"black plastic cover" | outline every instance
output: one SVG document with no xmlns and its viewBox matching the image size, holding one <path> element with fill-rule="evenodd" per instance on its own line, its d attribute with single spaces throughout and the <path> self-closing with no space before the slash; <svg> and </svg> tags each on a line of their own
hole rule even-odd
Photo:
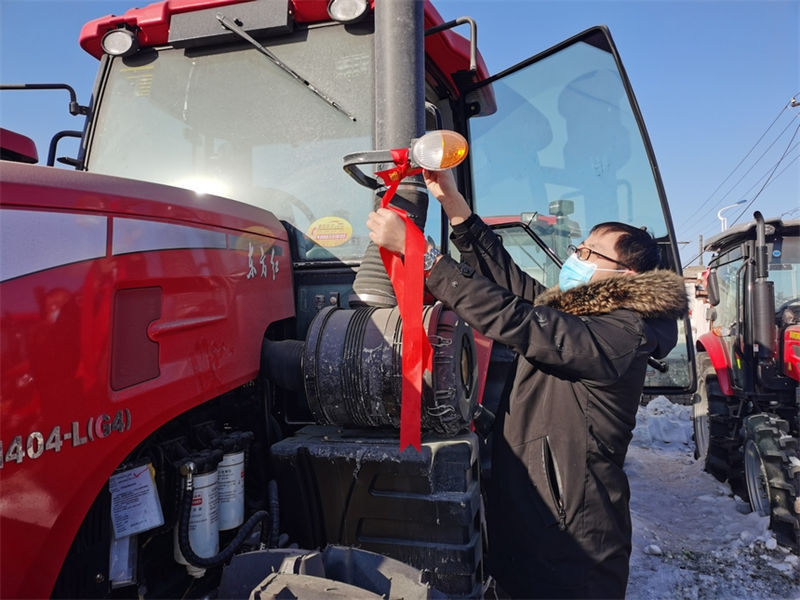
<svg viewBox="0 0 800 600">
<path fill-rule="evenodd" d="M 287 34 L 293 30 L 293 22 L 289 18 L 288 1 L 255 0 L 251 2 L 239 3 L 196 11 L 173 14 L 170 21 L 169 43 L 176 47 L 186 47 L 217 44 L 234 40 L 240 40 L 240 38 L 223 27 L 215 15 L 221 14 L 240 25 L 248 34 L 257 39 L 261 37 Z"/>
</svg>

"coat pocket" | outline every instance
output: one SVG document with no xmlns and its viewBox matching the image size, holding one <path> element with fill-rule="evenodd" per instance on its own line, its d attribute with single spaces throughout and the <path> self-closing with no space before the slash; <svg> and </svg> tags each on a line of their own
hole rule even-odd
<svg viewBox="0 0 800 600">
<path fill-rule="evenodd" d="M 625 456 L 624 452 L 620 453 L 615 447 L 605 441 L 596 434 L 592 425 L 589 425 L 588 429 L 591 437 L 594 441 L 600 454 L 612 462 L 621 469 L 623 468 Z"/>
<path fill-rule="evenodd" d="M 547 525 L 557 524 L 563 531 L 566 527 L 566 516 L 564 490 L 561 476 L 556 457 L 552 451 L 548 436 L 543 436 L 526 443 L 525 454 L 525 460 L 529 476 L 539 500 L 536 504 L 541 516 Z"/>
</svg>

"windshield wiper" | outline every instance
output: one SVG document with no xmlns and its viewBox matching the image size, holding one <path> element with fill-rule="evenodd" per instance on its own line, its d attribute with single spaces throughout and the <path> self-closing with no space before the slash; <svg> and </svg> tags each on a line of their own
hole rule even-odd
<svg viewBox="0 0 800 600">
<path fill-rule="evenodd" d="M 316 95 L 328 104 L 355 122 L 356 118 L 345 110 L 334 100 L 322 92 L 307 80 L 282 61 L 269 50 L 252 37 L 236 24 L 219 12 L 216 17 L 223 27 L 234 33 L 249 43 L 261 53 L 271 60 L 277 66 L 303 84 Z"/>
</svg>

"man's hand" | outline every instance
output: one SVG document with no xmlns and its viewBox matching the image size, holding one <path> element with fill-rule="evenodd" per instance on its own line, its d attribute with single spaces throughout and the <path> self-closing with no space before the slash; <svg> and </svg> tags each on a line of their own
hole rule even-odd
<svg viewBox="0 0 800 600">
<path fill-rule="evenodd" d="M 458 190 L 454 177 L 451 170 L 439 171 L 435 171 L 423 170 L 423 175 L 427 187 L 429 191 L 441 204 L 449 219 L 451 225 L 456 225 L 467 219 L 472 213 L 472 212 L 463 196 Z"/>
<path fill-rule="evenodd" d="M 457 187 L 451 170 L 437 171 L 423 170 L 423 177 L 430 193 L 440 202 L 455 197 L 460 194 Z"/>
<path fill-rule="evenodd" d="M 403 255 L 405 251 L 405 224 L 400 216 L 392 210 L 385 208 L 379 208 L 378 210 L 369 214 L 367 225 L 370 231 L 369 236 L 374 243 L 392 252 Z"/>
</svg>

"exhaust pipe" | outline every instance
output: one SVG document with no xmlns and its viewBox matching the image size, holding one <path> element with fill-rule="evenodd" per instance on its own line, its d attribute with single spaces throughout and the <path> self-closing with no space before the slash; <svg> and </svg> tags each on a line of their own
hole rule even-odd
<svg viewBox="0 0 800 600">
<path fill-rule="evenodd" d="M 424 6 L 417 0 L 392 0 L 388 2 L 375 2 L 375 11 L 376 148 L 402 148 L 424 133 L 425 115 L 424 71 Z M 396 298 L 382 261 L 378 247 L 370 242 L 353 285 L 354 297 L 350 299 L 350 306 L 367 306 L 392 307 L 396 305 Z M 400 185 L 392 201 L 393 205 L 407 212 L 414 223 L 424 231 L 428 207 L 427 191 L 421 176 L 415 176 Z M 374 207 L 378 207 L 386 188 L 380 188 L 376 191 Z"/>
<path fill-rule="evenodd" d="M 768 280 L 768 248 L 766 242 L 766 228 L 764 219 L 760 211 L 755 211 L 754 216 L 756 223 L 755 274 L 753 285 L 753 345 L 754 353 L 757 358 L 769 358 L 774 353 L 775 321 L 775 309 L 774 282 Z"/>
</svg>

